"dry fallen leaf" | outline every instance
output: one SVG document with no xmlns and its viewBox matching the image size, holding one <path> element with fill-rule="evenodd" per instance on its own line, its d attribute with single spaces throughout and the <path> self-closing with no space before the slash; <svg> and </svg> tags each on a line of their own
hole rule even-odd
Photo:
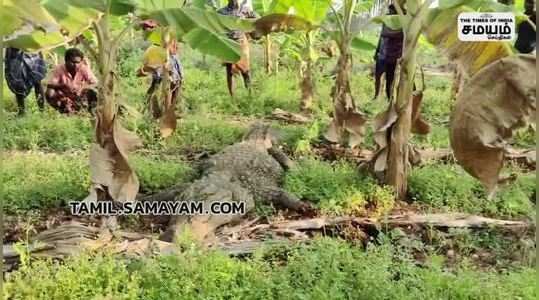
<svg viewBox="0 0 539 300">
<path fill-rule="evenodd" d="M 347 143 L 350 148 L 353 148 L 359 146 L 363 140 L 365 133 L 365 125 L 367 121 L 366 117 L 360 112 L 353 109 L 348 109 L 340 105 L 336 105 L 335 108 L 334 117 L 329 126 L 328 130 L 324 136 L 329 141 L 335 143 L 342 143 L 347 137 Z"/>
<path fill-rule="evenodd" d="M 411 132 L 415 134 L 419 134 L 424 135 L 430 133 L 430 126 L 427 121 L 422 118 L 421 111 L 421 103 L 423 99 L 423 91 L 414 91 L 412 98 L 413 103 L 412 106 L 412 125 Z"/>
<path fill-rule="evenodd" d="M 100 191 L 98 189 L 108 191 L 109 195 L 113 200 L 123 202 L 135 200 L 139 187 L 139 182 L 135 173 L 129 165 L 127 158 L 127 154 L 141 145 L 139 138 L 134 134 L 126 130 L 115 120 L 113 123 L 112 137 L 108 136 L 104 139 L 104 145 L 97 144 L 92 144 L 90 152 L 90 170 L 93 189 L 87 199 L 90 201 L 95 200 Z"/>
<path fill-rule="evenodd" d="M 170 106 L 166 108 L 164 113 L 160 120 L 160 131 L 162 138 L 166 138 L 172 135 L 175 130 L 177 126 L 177 119 L 175 111 L 175 105 L 170 105 Z"/>
<path fill-rule="evenodd" d="M 387 167 L 388 150 L 389 140 L 388 142 L 390 130 L 397 120 L 398 119 L 398 115 L 395 109 L 395 105 L 391 104 L 387 110 L 377 115 L 373 120 L 374 132 L 373 136 L 374 140 L 377 145 L 377 151 L 373 157 L 373 166 L 374 172 L 380 180 L 382 179 L 385 171 Z"/>
<path fill-rule="evenodd" d="M 377 177 L 382 180 L 388 165 L 389 142 L 391 130 L 398 120 L 398 114 L 395 105 L 391 104 L 386 111 L 379 114 L 375 117 L 373 122 L 374 132 L 373 136 L 377 147 L 377 151 L 373 158 L 373 170 Z M 423 96 L 423 91 L 414 91 L 412 98 L 412 107 L 411 132 L 417 134 L 428 134 L 430 131 L 430 125 L 421 117 L 420 107 Z M 421 161 L 421 156 L 419 151 L 410 144 L 408 145 L 409 159 L 410 163 L 417 164 Z"/>
<path fill-rule="evenodd" d="M 503 164 L 504 154 L 506 150 L 506 142 L 512 135 L 515 130 L 526 125 L 536 109 L 536 58 L 532 55 L 516 55 L 501 59 L 489 65 L 472 77 L 459 94 L 451 118 L 450 140 L 457 161 L 467 172 L 482 182 L 490 197 L 495 190 Z"/>
</svg>

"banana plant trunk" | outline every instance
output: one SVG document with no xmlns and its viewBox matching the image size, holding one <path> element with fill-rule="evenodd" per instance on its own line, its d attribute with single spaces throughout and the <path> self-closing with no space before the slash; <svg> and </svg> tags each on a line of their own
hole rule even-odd
<svg viewBox="0 0 539 300">
<path fill-rule="evenodd" d="M 177 124 L 176 114 L 175 110 L 176 102 L 175 96 L 173 99 L 172 84 L 170 77 L 170 62 L 169 51 L 172 41 L 172 35 L 169 27 L 163 29 L 162 42 L 166 55 L 166 59 L 163 65 L 162 74 L 162 80 L 161 84 L 163 101 L 163 115 L 160 120 L 160 128 L 161 136 L 165 138 L 170 136 L 175 131 Z M 178 86 L 173 88 L 179 88 Z"/>
<path fill-rule="evenodd" d="M 272 41 L 270 35 L 266 35 L 264 38 L 264 64 L 265 70 L 267 74 L 271 74 L 273 72 L 273 68 L 272 63 L 273 63 L 272 58 Z"/>
<path fill-rule="evenodd" d="M 4 115 L 4 103 L 3 99 L 4 95 L 4 80 L 5 76 L 4 71 L 4 40 L 3 42 L 4 36 L 0 34 L 0 120 L 5 120 Z M 2 0 L 0 0 L 0 1 L 0 6 L 4 5 Z M 0 145 L 1 145 L 3 141 L 2 141 L 0 137 Z M 2 211 L 0 209 L 0 217 Z M 2 202 L 3 201 L 0 201 L 0 206 Z"/>
<path fill-rule="evenodd" d="M 307 113 L 311 111 L 313 103 L 314 93 L 314 85 L 312 71 L 312 61 L 308 60 L 308 61 L 302 63 L 304 70 L 302 73 L 301 88 L 301 92 L 302 94 L 301 99 L 300 110 Z"/>
<path fill-rule="evenodd" d="M 100 83 L 98 87 L 98 108 L 96 116 L 96 140 L 100 145 L 104 146 L 112 135 L 114 121 L 116 113 L 116 109 L 114 77 L 114 73 L 111 67 L 115 65 L 116 55 L 110 35 L 108 20 L 108 16 L 104 15 L 95 25 L 95 30 L 97 35 L 99 47 L 98 63 L 98 67 L 100 79 Z"/>
<path fill-rule="evenodd" d="M 324 136 L 330 142 L 346 145 L 353 148 L 359 145 L 362 141 L 365 131 L 366 118 L 357 108 L 351 92 L 350 80 L 352 65 L 352 57 L 350 52 L 352 36 L 351 30 L 351 26 L 354 10 L 357 0 L 349 0 L 344 2 L 345 10 L 340 32 L 337 42 L 339 48 L 340 54 L 337 64 L 337 74 L 335 84 L 332 90 L 332 97 L 334 106 L 333 119 L 330 124 L 328 130 Z"/>
<path fill-rule="evenodd" d="M 312 109 L 314 94 L 313 67 L 313 57 L 312 52 L 314 51 L 312 48 L 312 33 L 308 32 L 306 35 L 306 42 L 304 52 L 303 50 L 305 59 L 301 63 L 300 72 L 301 80 L 301 84 L 300 89 L 302 94 L 301 97 L 300 110 L 303 112 L 309 113 Z"/>
<path fill-rule="evenodd" d="M 404 29 L 404 44 L 403 55 L 400 61 L 400 72 L 395 109 L 398 115 L 397 120 L 391 131 L 389 138 L 388 170 L 385 177 L 386 183 L 392 186 L 395 190 L 397 199 L 404 200 L 407 192 L 407 180 L 410 168 L 409 161 L 409 140 L 411 133 L 412 101 L 413 86 L 416 69 L 416 62 L 417 46 L 422 27 L 422 22 L 426 18 L 429 6 L 432 0 L 428 0 L 423 2 L 417 12 L 408 12 L 411 16 L 410 23 Z"/>
<path fill-rule="evenodd" d="M 3 96 L 4 98 L 4 36 L 0 34 L 0 126 L 2 126 L 5 119 L 4 114 L 4 108 L 3 104 L 4 102 Z M 4 208 L 3 200 L 0 200 L 0 224 L 4 224 L 3 221 L 3 206 Z M 3 226 L 0 226 L 0 242 L 3 244 L 4 235 Z M 0 164 L 3 160 L 3 155 L 1 150 L 0 153 Z M 2 187 L 0 184 L 0 195 L 3 194 Z M 0 252 L 0 257 L 3 257 L 3 248 Z M 3 143 L 2 137 L 0 137 L 0 145 L 4 144 Z M 3 0 L 0 0 L 0 7 L 3 6 Z M 3 291 L 2 287 L 2 283 L 0 281 L 0 290 Z M 3 261 L 0 265 L 4 271 Z M 3 295 L 0 291 L 1 298 Z"/>
<path fill-rule="evenodd" d="M 274 43 L 273 63 L 274 71 L 273 69 L 274 74 L 278 74 L 279 73 L 280 55 L 280 50 L 279 45 L 278 43 Z"/>
<path fill-rule="evenodd" d="M 337 65 L 337 70 L 336 81 L 332 91 L 332 95 L 334 102 L 337 123 L 341 123 L 340 116 L 346 111 L 351 109 L 355 109 L 355 103 L 353 98 L 351 94 L 350 82 L 351 64 L 351 56 L 348 52 L 347 47 L 341 47 L 341 54 L 338 60 Z"/>
<path fill-rule="evenodd" d="M 127 157 L 128 153 L 141 145 L 140 141 L 137 136 L 123 128 L 117 118 L 118 105 L 115 96 L 115 70 L 118 46 L 118 42 L 127 32 L 129 27 L 113 38 L 110 33 L 108 14 L 105 14 L 94 26 L 98 42 L 97 63 L 98 67 L 99 83 L 97 95 L 98 101 L 96 116 L 95 133 L 96 139 L 90 150 L 90 170 L 92 187 L 86 201 L 117 201 L 121 202 L 134 201 L 139 188 L 139 182 L 135 173 L 129 164 Z"/>
</svg>

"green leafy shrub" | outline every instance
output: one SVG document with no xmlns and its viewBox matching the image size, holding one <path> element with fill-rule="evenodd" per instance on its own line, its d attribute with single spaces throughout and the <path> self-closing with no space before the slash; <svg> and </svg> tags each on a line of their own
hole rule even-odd
<svg viewBox="0 0 539 300">
<path fill-rule="evenodd" d="M 336 213 L 357 213 L 364 212 L 367 205 L 374 208 L 374 214 L 377 215 L 387 212 L 393 207 L 394 199 L 394 195 L 388 187 L 379 186 L 374 179 L 358 172 L 352 165 L 343 161 L 339 162 L 334 165 L 311 158 L 303 160 L 301 160 L 296 169 L 291 170 L 287 173 L 284 186 L 289 191 L 299 197 L 315 203 L 327 212 Z"/>
<path fill-rule="evenodd" d="M 307 128 L 301 137 L 297 139 L 295 145 L 294 152 L 299 155 L 311 154 L 312 150 L 311 146 L 312 142 L 313 142 L 319 139 L 321 132 L 321 127 L 320 122 L 314 122 Z"/>
<path fill-rule="evenodd" d="M 82 199 L 87 193 L 89 185 L 89 179 L 87 161 L 81 160 L 80 156 L 73 154 L 66 154 L 62 155 L 37 153 L 21 154 L 14 153 L 3 156 L 2 169 L 0 173 L 4 203 L 4 208 L 7 214 L 22 210 L 29 210 L 63 206 L 66 201 Z"/>
<path fill-rule="evenodd" d="M 94 256 L 85 255 L 69 258 L 65 264 L 49 261 L 34 261 L 31 266 L 23 267 L 18 271 L 8 275 L 10 282 L 5 285 L 4 294 L 7 299 L 118 299 L 122 300 L 137 299 L 139 294 L 140 279 L 136 274 L 128 272 L 124 262 L 110 255 L 99 254 Z"/>
<path fill-rule="evenodd" d="M 301 125 L 285 125 L 275 124 L 271 125 L 278 130 L 279 134 L 278 136 L 279 140 L 279 144 L 291 150 L 297 149 L 298 145 L 304 138 L 309 130 L 307 126 Z"/>
<path fill-rule="evenodd" d="M 496 195 L 495 199 L 491 202 L 487 202 L 485 210 L 489 213 L 505 216 L 511 216 L 526 215 L 535 220 L 535 206 L 536 178 L 535 174 L 519 174 L 515 182 L 510 183 L 506 186 L 502 186 Z"/>
<path fill-rule="evenodd" d="M 418 168 L 414 168 L 409 179 L 409 193 L 412 200 L 427 204 L 432 207 L 447 210 L 474 213 L 487 213 L 492 215 L 503 216 L 533 215 L 534 211 L 532 202 L 530 200 L 535 190 L 535 177 L 531 175 L 524 175 L 520 174 L 516 181 L 500 188 L 496 195 L 495 199 L 488 201 L 485 195 L 484 189 L 478 181 L 466 173 L 463 169 L 456 165 L 434 164 L 430 164 Z"/>
<path fill-rule="evenodd" d="M 138 176 L 140 181 L 140 191 L 146 193 L 153 193 L 181 182 L 187 182 L 194 176 L 194 170 L 184 161 L 171 157 L 142 156 L 140 154 L 132 156 L 132 165 Z"/>
<path fill-rule="evenodd" d="M 4 288 L 9 299 L 160 299 L 486 299 L 536 299 L 535 281 L 536 271 L 532 269 L 523 269 L 500 274 L 471 268 L 464 265 L 453 272 L 446 272 L 435 260 L 423 267 L 419 267 L 405 254 L 398 252 L 388 244 L 363 250 L 336 239 L 323 238 L 315 240 L 309 245 L 276 249 L 260 249 L 252 259 L 240 260 L 231 258 L 222 253 L 202 250 L 196 247 L 189 247 L 183 252 L 170 255 L 131 261 L 121 260 L 108 255 L 84 256 L 70 258 L 63 264 L 56 262 L 36 262 L 8 275 Z"/>
<path fill-rule="evenodd" d="M 4 127 L 0 129 L 1 144 L 4 149 L 28 150 L 63 151 L 87 148 L 91 142 L 93 137 L 92 132 L 92 126 L 89 119 L 85 118 L 71 117 L 63 116 L 51 111 L 43 113 L 38 113 L 28 114 L 24 117 L 11 119 L 4 123 Z"/>
<path fill-rule="evenodd" d="M 227 146 L 239 141 L 247 129 L 246 125 L 240 123 L 228 122 L 222 119 L 216 118 L 214 119 L 209 116 L 205 118 L 201 116 L 187 118 L 178 123 L 178 128 L 175 134 L 163 142 L 165 149 L 181 149 L 195 151 L 208 150 L 206 151 L 216 152 Z"/>
<path fill-rule="evenodd" d="M 536 134 L 535 130 L 528 128 L 527 128 L 516 131 L 514 137 L 514 141 L 516 145 L 516 147 L 529 148 L 534 148 L 536 144 Z"/>
<path fill-rule="evenodd" d="M 437 208 L 446 208 L 454 210 L 462 210 L 472 212 L 479 212 L 479 203 L 478 199 L 482 191 L 479 182 L 470 176 L 462 169 L 453 165 L 431 164 L 412 169 L 409 179 L 409 193 L 414 201 L 418 201 Z"/>
</svg>

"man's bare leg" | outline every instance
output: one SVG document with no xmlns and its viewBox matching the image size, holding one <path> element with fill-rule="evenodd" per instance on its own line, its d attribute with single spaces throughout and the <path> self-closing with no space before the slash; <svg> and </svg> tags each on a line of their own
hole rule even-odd
<svg viewBox="0 0 539 300">
<path fill-rule="evenodd" d="M 40 84 L 42 83 L 36 83 L 34 86 L 34 90 L 37 103 L 40 111 L 44 111 L 44 106 L 45 98 L 43 88 L 44 87 Z"/>
<path fill-rule="evenodd" d="M 227 81 L 227 85 L 229 92 L 230 96 L 232 97 L 234 96 L 233 91 L 233 84 L 234 86 L 233 79 L 232 64 L 228 63 L 226 65 L 225 63 L 226 71 Z"/>
<path fill-rule="evenodd" d="M 251 92 L 251 83 L 250 72 L 248 71 L 244 71 L 246 72 L 242 72 L 241 74 L 243 78 L 245 88 L 248 90 L 250 96 Z"/>
</svg>

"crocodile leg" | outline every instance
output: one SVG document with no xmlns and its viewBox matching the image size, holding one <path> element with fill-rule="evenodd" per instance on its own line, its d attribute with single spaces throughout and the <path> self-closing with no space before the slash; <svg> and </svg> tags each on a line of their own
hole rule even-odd
<svg viewBox="0 0 539 300">
<path fill-rule="evenodd" d="M 169 188 L 161 191 L 155 194 L 138 197 L 137 196 L 137 201 L 146 202 L 153 202 L 170 201 L 174 201 L 175 197 L 180 194 L 181 194 L 183 190 L 184 190 L 189 186 L 186 184 L 179 184 Z"/>
<path fill-rule="evenodd" d="M 315 210 L 310 203 L 299 200 L 298 198 L 282 189 L 277 187 L 266 187 L 261 193 L 266 196 L 264 198 L 277 205 L 292 210 L 300 212 L 311 212 Z"/>
<path fill-rule="evenodd" d="M 189 216 L 172 216 L 169 222 L 169 225 L 167 229 L 159 236 L 159 240 L 160 240 L 168 242 L 174 242 L 178 234 L 178 233 L 182 232 L 182 230 L 188 222 L 189 220 Z"/>
<path fill-rule="evenodd" d="M 268 153 L 286 170 L 293 169 L 295 166 L 294 162 L 279 148 L 275 146 L 272 146 L 272 147 L 268 149 Z"/>
<path fill-rule="evenodd" d="M 187 216 L 183 215 L 177 216 L 173 216 L 170 221 L 167 229 L 158 239 L 169 242 L 176 242 L 179 236 L 186 231 L 190 233 L 195 240 L 202 242 L 210 242 L 215 236 L 215 230 L 223 225 L 240 220 L 244 216 L 239 214 L 217 215 L 199 215 Z"/>
</svg>

